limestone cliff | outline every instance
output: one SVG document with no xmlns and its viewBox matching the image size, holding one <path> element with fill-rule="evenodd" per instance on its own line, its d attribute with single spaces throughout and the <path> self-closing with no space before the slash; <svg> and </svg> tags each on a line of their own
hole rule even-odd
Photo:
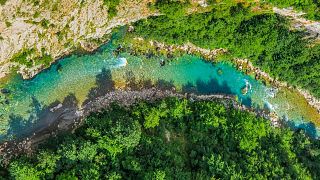
<svg viewBox="0 0 320 180">
<path fill-rule="evenodd" d="M 76 48 L 83 48 L 87 50 L 92 50 L 98 46 L 101 41 L 105 40 L 104 36 L 115 26 L 122 25 L 156 14 L 149 9 L 148 4 L 154 0 L 120 0 L 116 8 L 117 12 L 115 16 L 111 17 L 109 13 L 110 7 L 101 0 L 7 0 L 4 5 L 0 5 L 0 78 L 6 74 L 11 66 L 17 66 L 25 78 L 33 77 L 39 70 L 53 62 L 56 59 L 71 52 Z"/>
</svg>

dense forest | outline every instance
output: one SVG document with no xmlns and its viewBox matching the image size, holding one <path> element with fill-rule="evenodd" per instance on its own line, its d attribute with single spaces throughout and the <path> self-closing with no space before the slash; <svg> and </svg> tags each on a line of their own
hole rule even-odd
<svg viewBox="0 0 320 180">
<path fill-rule="evenodd" d="M 294 132 L 286 128 L 275 128 L 270 125 L 270 121 L 257 117 L 252 113 L 231 108 L 227 108 L 222 102 L 202 101 L 190 101 L 185 99 L 169 98 L 154 103 L 146 102 L 141 102 L 131 107 L 127 108 L 114 104 L 108 109 L 101 113 L 93 114 L 85 120 L 84 125 L 73 134 L 69 133 L 47 140 L 32 156 L 20 156 L 11 161 L 7 168 L 3 168 L 1 173 L 4 178 L 21 179 L 101 179 L 208 179 L 212 178 L 233 179 L 320 179 L 320 153 L 319 142 L 311 140 L 301 132 Z"/>
<path fill-rule="evenodd" d="M 213 49 L 218 48 L 227 48 L 230 53 L 230 58 L 234 57 L 247 58 L 253 62 L 254 64 L 273 76 L 287 82 L 292 85 L 307 89 L 317 97 L 320 97 L 320 45 L 312 43 L 310 39 L 304 37 L 307 35 L 303 32 L 290 30 L 288 21 L 284 18 L 272 13 L 253 12 L 251 3 L 223 3 L 225 4 L 215 5 L 210 12 L 200 13 L 188 15 L 182 15 L 179 11 L 176 15 L 173 7 L 171 12 L 166 15 L 155 17 L 151 17 L 146 20 L 135 23 L 135 35 L 143 37 L 147 39 L 152 39 L 171 44 L 181 44 L 189 42 L 201 47 Z M 173 6 L 179 6 L 174 3 Z"/>
<path fill-rule="evenodd" d="M 239 179 L 320 179 L 320 141 L 308 137 L 303 130 L 292 130 L 284 123 L 281 128 L 272 127 L 269 121 L 252 112 L 235 109 L 229 100 L 215 101 L 196 101 L 187 99 L 167 98 L 153 102 L 142 101 L 129 107 L 125 107 L 116 103 L 101 112 L 92 114 L 84 119 L 83 125 L 73 132 L 65 132 L 49 138 L 39 145 L 31 155 L 22 154 L 11 159 L 9 163 L 0 165 L 0 179 L 18 179 L 25 180 L 50 179 Z M 230 53 L 222 58 L 247 58 L 272 76 L 296 86 L 309 90 L 315 97 L 320 97 L 320 45 L 313 42 L 313 38 L 306 38 L 306 32 L 291 29 L 286 19 L 270 12 L 255 11 L 255 3 L 238 3 L 232 0 L 227 0 L 222 3 L 218 0 L 208 0 L 210 7 L 200 13 L 186 13 L 190 4 L 188 0 L 158 0 L 149 6 L 164 14 L 136 22 L 131 36 L 160 41 L 169 44 L 182 44 L 190 42 L 200 47 L 212 49 L 225 47 Z M 266 0 L 282 7 L 293 6 L 298 9 L 305 10 L 310 18 L 319 19 L 319 2 L 315 0 L 295 1 Z M 120 0 L 104 0 L 104 4 L 109 7 L 110 18 L 116 15 Z M 18 54 L 15 58 L 22 61 L 33 49 Z M 48 54 L 42 61 L 49 63 L 52 59 Z M 0 0 L 1 5 L 6 0 Z"/>
</svg>

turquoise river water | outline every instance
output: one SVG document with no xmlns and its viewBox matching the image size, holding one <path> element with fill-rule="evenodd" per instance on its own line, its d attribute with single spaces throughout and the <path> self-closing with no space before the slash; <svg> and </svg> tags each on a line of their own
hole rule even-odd
<svg viewBox="0 0 320 180">
<path fill-rule="evenodd" d="M 131 83 L 136 82 L 147 84 L 157 84 L 162 87 L 174 86 L 177 91 L 184 92 L 194 92 L 200 94 L 214 94 L 219 93 L 237 95 L 238 101 L 247 106 L 257 108 L 266 108 L 274 112 L 279 116 L 288 120 L 293 127 L 306 129 L 312 135 L 316 137 L 320 134 L 313 122 L 318 121 L 319 115 L 312 108 L 305 104 L 303 99 L 298 101 L 293 94 L 295 93 L 288 90 L 278 89 L 267 87 L 260 82 L 236 69 L 228 63 L 212 63 L 195 56 L 186 55 L 172 60 L 167 60 L 165 66 L 160 66 L 159 62 L 162 57 L 155 57 L 147 58 L 143 56 L 134 56 L 124 52 L 116 56 L 113 52 L 115 47 L 108 43 L 92 54 L 80 55 L 73 55 L 62 59 L 48 69 L 40 73 L 34 78 L 30 80 L 23 80 L 19 75 L 15 74 L 8 80 L 0 85 L 6 92 L 0 93 L 0 141 L 17 137 L 28 128 L 40 122 L 39 113 L 44 109 L 57 102 L 63 102 L 66 97 L 71 95 L 77 100 L 79 107 L 90 97 L 92 97 L 93 90 L 104 92 L 104 90 L 114 86 L 118 88 L 122 88 Z M 248 87 L 248 93 L 243 92 L 244 87 Z"/>
</svg>

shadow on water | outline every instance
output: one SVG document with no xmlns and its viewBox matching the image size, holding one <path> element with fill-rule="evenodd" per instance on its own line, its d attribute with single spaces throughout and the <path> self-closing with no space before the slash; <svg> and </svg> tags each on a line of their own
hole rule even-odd
<svg viewBox="0 0 320 180">
<path fill-rule="evenodd" d="M 317 134 L 317 130 L 315 124 L 311 122 L 303 123 L 298 125 L 296 124 L 292 121 L 287 121 L 286 124 L 292 129 L 296 131 L 304 131 L 306 134 L 315 139 L 318 137 Z"/>
<path fill-rule="evenodd" d="M 207 82 L 200 79 L 194 84 L 190 82 L 182 86 L 181 93 L 193 93 L 205 95 L 212 94 L 218 94 L 216 93 L 225 94 L 234 94 L 231 89 L 225 80 L 221 85 L 216 79 L 212 79 Z M 161 90 L 175 90 L 175 85 L 174 81 L 168 81 L 163 79 L 159 79 L 155 82 L 152 82 L 148 77 L 144 77 L 137 79 L 132 71 L 126 71 L 125 76 L 125 80 L 126 88 L 133 90 L 140 90 L 144 88 L 150 88 L 154 87 Z M 87 100 L 83 103 L 85 104 L 93 100 L 98 97 L 106 94 L 111 91 L 115 90 L 115 83 L 112 79 L 112 72 L 108 69 L 102 69 L 101 73 L 96 76 L 96 83 L 95 87 L 90 90 L 87 96 Z M 240 97 L 243 104 L 251 106 L 251 101 L 250 97 Z"/>
<path fill-rule="evenodd" d="M 34 124 L 38 122 L 39 118 L 38 118 L 41 113 L 42 110 L 46 108 L 44 107 L 42 107 L 40 102 L 34 97 L 32 97 L 32 101 L 30 105 L 28 106 L 31 108 L 29 112 L 27 113 L 30 113 L 30 117 L 27 119 L 25 119 L 19 115 L 11 114 L 9 117 L 9 128 L 7 132 L 7 134 L 5 138 L 12 139 L 19 138 L 25 134 L 27 129 L 28 129 L 32 128 Z"/>
<path fill-rule="evenodd" d="M 47 106 L 43 105 L 34 97 L 32 97 L 32 101 L 30 105 L 29 104 L 30 110 L 30 114 L 29 118 L 25 119 L 19 115 L 11 114 L 9 117 L 9 128 L 5 136 L 0 137 L 0 141 L 4 140 L 8 140 L 17 139 L 30 135 L 35 132 L 37 132 L 48 127 L 62 118 L 62 116 L 68 112 L 68 111 L 77 109 L 78 102 L 74 94 L 70 94 L 64 98 L 63 102 L 56 101 Z"/>
<path fill-rule="evenodd" d="M 160 79 L 157 81 L 156 82 L 154 86 L 159 89 L 162 90 L 173 90 L 171 89 L 175 88 L 174 82 L 172 81 L 168 81 Z"/>
<path fill-rule="evenodd" d="M 183 85 L 181 91 L 181 93 L 194 93 L 200 95 L 220 94 L 233 95 L 237 95 L 235 94 L 225 80 L 221 85 L 218 81 L 218 80 L 213 78 L 212 80 L 206 81 L 199 79 L 194 83 L 189 82 Z M 140 80 L 136 80 L 132 71 L 127 71 L 125 76 L 126 80 L 126 83 L 128 87 L 133 90 L 140 90 L 143 88 L 150 88 L 155 87 L 161 90 L 175 90 L 176 88 L 175 83 L 172 81 L 168 81 L 161 79 L 160 79 L 154 83 L 153 84 L 151 80 L 146 80 L 142 81 Z M 252 99 L 248 96 L 243 95 L 239 97 L 239 101 L 243 104 L 249 107 L 253 106 L 252 105 Z M 146 78 L 141 78 L 144 79 L 148 79 Z"/>
<path fill-rule="evenodd" d="M 111 71 L 112 70 L 103 68 L 99 74 L 97 75 L 96 76 L 96 86 L 90 90 L 87 96 L 87 98 L 83 104 L 85 104 L 91 101 L 100 96 L 102 96 L 106 94 L 111 91 L 115 90 L 115 83 L 112 79 L 112 76 Z"/>
<path fill-rule="evenodd" d="M 197 80 L 195 84 L 193 84 L 189 82 L 182 87 L 182 92 L 191 93 L 191 92 L 199 94 L 208 94 L 219 93 L 228 94 L 232 94 L 232 92 L 230 88 L 225 81 L 224 81 L 221 86 L 217 80 L 217 79 L 214 78 L 207 82 L 200 80 Z"/>
<path fill-rule="evenodd" d="M 127 88 L 131 89 L 132 90 L 139 90 L 143 89 L 156 88 L 160 90 L 174 90 L 175 88 L 174 82 L 172 81 L 168 81 L 161 79 L 157 80 L 156 82 L 152 82 L 151 79 L 143 78 L 139 80 L 136 79 L 133 72 L 131 71 L 127 71 L 126 74 L 125 80 Z"/>
<path fill-rule="evenodd" d="M 183 84 L 182 91 L 184 93 L 195 93 L 200 95 L 219 94 L 236 95 L 231 89 L 228 85 L 226 81 L 223 81 L 222 84 L 219 83 L 217 79 L 213 78 L 208 81 L 208 82 L 198 79 L 195 84 L 190 83 L 190 82 L 184 85 Z M 240 96 L 239 99 L 241 103 L 249 107 L 253 106 L 252 105 L 252 101 L 250 97 L 244 96 Z"/>
<path fill-rule="evenodd" d="M 63 119 L 64 114 L 69 110 L 71 111 L 77 109 L 78 102 L 74 94 L 71 94 L 65 98 L 62 103 L 57 101 L 47 106 L 42 105 L 35 97 L 32 98 L 32 102 L 30 105 L 30 118 L 24 119 L 20 116 L 14 114 L 10 115 L 10 124 L 8 132 L 5 138 L 7 139 L 18 138 L 24 136 L 28 133 L 38 131 L 49 126 L 53 123 L 60 119 Z M 226 82 L 220 84 L 215 78 L 207 82 L 199 79 L 194 84 L 190 83 L 183 85 L 181 93 L 193 93 L 201 95 L 216 94 L 234 94 Z M 137 80 L 132 71 L 127 71 L 125 75 L 126 88 L 133 90 L 140 90 L 144 88 L 150 88 L 154 87 L 161 90 L 171 90 L 175 91 L 175 82 L 160 79 L 154 82 L 147 78 L 141 78 L 142 80 Z M 115 83 L 112 79 L 112 74 L 110 69 L 103 68 L 100 73 L 96 76 L 96 85 L 90 90 L 84 103 L 85 104 L 97 98 L 115 90 Z M 239 100 L 247 106 L 251 106 L 251 99 L 244 96 Z"/>
</svg>

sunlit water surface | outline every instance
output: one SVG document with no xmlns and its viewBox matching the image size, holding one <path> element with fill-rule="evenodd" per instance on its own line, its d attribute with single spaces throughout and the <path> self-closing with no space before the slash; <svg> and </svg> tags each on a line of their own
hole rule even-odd
<svg viewBox="0 0 320 180">
<path fill-rule="evenodd" d="M 209 63 L 198 57 L 187 55 L 171 60 L 166 60 L 165 66 L 160 66 L 160 61 L 163 57 L 156 57 L 148 58 L 140 56 L 133 56 L 125 52 L 115 56 L 113 52 L 114 48 L 110 43 L 105 45 L 93 54 L 85 55 L 74 55 L 63 59 L 46 70 L 37 75 L 34 79 L 28 80 L 24 80 L 18 75 L 14 75 L 8 80 L 0 85 L 0 87 L 10 91 L 10 93 L 5 94 L 1 94 L 0 123 L 1 135 L 1 140 L 19 136 L 20 128 L 23 133 L 27 127 L 23 125 L 26 121 L 34 123 L 39 120 L 38 114 L 43 109 L 58 101 L 62 102 L 68 95 L 72 94 L 77 100 L 80 107 L 90 95 L 90 90 L 100 86 L 104 87 L 103 83 L 108 83 L 112 81 L 103 79 L 111 77 L 114 82 L 116 87 L 123 87 L 130 83 L 130 81 L 156 83 L 162 86 L 175 86 L 176 91 L 185 92 L 195 92 L 201 94 L 214 94 L 219 93 L 236 95 L 239 101 L 244 105 L 257 108 L 267 108 L 275 112 L 279 116 L 287 119 L 293 126 L 306 129 L 312 136 L 318 136 L 319 132 L 310 121 L 316 124 L 320 121 L 319 115 L 316 110 L 307 105 L 307 102 L 295 92 L 285 89 L 275 89 L 264 85 L 260 82 L 247 75 L 237 70 L 231 65 L 227 63 Z M 248 93 L 243 92 L 244 87 L 248 87 Z"/>
</svg>

